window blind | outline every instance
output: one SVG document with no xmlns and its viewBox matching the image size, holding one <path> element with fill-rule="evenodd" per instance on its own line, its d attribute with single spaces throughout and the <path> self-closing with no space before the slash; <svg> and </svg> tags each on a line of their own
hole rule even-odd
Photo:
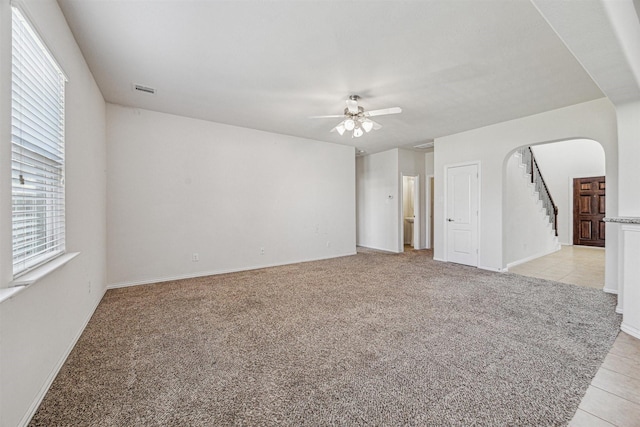
<svg viewBox="0 0 640 427">
<path fill-rule="evenodd" d="M 12 214 L 13 270 L 14 278 L 63 253 L 65 249 L 64 130 L 64 95 L 65 77 L 31 26 L 17 8 L 12 7 L 12 120 L 11 124 L 12 168 Z"/>
</svg>

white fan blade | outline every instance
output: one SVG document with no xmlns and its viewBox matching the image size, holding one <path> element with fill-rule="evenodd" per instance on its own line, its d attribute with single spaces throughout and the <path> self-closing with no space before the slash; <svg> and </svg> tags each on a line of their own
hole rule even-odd
<svg viewBox="0 0 640 427">
<path fill-rule="evenodd" d="M 337 132 L 341 135 L 343 135 L 345 131 L 344 122 L 344 121 L 340 123 L 335 127 L 330 130 L 330 132 Z"/>
<path fill-rule="evenodd" d="M 344 114 L 339 114 L 341 115 L 332 115 L 314 116 L 309 116 L 310 119 L 327 118 L 343 118 L 344 116 Z"/>
<path fill-rule="evenodd" d="M 378 130 L 382 128 L 382 127 L 383 126 L 378 123 L 372 120 L 371 121 L 373 124 L 373 130 Z"/>
<path fill-rule="evenodd" d="M 373 110 L 364 112 L 364 116 L 370 117 L 372 116 L 376 116 L 393 114 L 397 114 L 402 112 L 402 109 L 399 107 L 393 107 L 389 108 L 376 110 Z"/>
<path fill-rule="evenodd" d="M 358 112 L 358 107 L 357 100 L 348 99 L 346 102 L 347 108 L 349 112 L 353 114 L 357 114 Z"/>
</svg>

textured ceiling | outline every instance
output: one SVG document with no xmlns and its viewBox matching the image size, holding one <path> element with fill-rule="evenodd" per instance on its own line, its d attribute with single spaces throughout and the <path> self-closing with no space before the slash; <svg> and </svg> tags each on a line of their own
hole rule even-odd
<svg viewBox="0 0 640 427">
<path fill-rule="evenodd" d="M 306 138 L 357 146 L 371 153 L 395 147 L 412 146 L 434 138 L 599 98 L 604 95 L 528 0 L 386 1 L 349 2 L 339 1 L 160 1 L 58 0 L 104 96 L 108 102 Z M 400 106 L 403 114 L 378 118 L 383 128 L 356 139 L 328 132 L 340 119 L 308 119 L 311 115 L 340 114 L 349 94 L 359 94 L 364 110 Z M 155 96 L 131 90 L 134 82 L 158 89 Z"/>
</svg>

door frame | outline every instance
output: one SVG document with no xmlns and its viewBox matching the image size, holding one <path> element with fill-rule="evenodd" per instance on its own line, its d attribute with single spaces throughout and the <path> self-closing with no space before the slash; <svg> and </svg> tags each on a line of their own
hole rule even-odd
<svg viewBox="0 0 640 427">
<path fill-rule="evenodd" d="M 593 179 L 604 178 L 605 186 L 604 192 L 606 198 L 606 173 L 605 175 L 591 176 L 579 176 L 570 178 L 571 208 L 570 223 L 571 221 L 571 244 L 574 246 L 601 248 L 605 249 L 606 245 L 599 246 L 601 245 L 584 244 L 580 245 L 578 241 L 580 240 L 576 232 L 579 226 L 576 222 L 577 217 L 579 216 L 577 212 L 578 209 L 577 202 L 575 195 L 577 190 L 576 185 L 577 181 L 581 179 L 588 179 L 595 180 Z M 606 213 L 602 215 L 606 218 Z M 604 240 L 606 241 L 606 236 Z"/>
<path fill-rule="evenodd" d="M 434 233 L 435 223 L 433 223 L 434 219 L 434 215 L 431 214 L 434 209 L 434 201 L 433 197 L 434 195 L 431 189 L 431 184 L 434 179 L 434 174 L 428 174 L 425 178 L 425 239 L 425 249 L 433 249 L 432 244 Z M 434 187 L 435 190 L 435 184 Z"/>
<path fill-rule="evenodd" d="M 481 180 L 482 176 L 480 160 L 471 161 L 444 165 L 443 194 L 443 211 L 444 213 L 441 224 L 443 231 L 444 262 L 450 262 L 448 249 L 449 245 L 447 228 L 448 204 L 448 173 L 450 169 L 458 167 L 475 165 L 477 168 L 477 192 L 478 196 L 477 233 L 477 258 L 476 267 L 480 267 L 481 251 L 481 216 L 482 212 L 481 185 Z"/>
<path fill-rule="evenodd" d="M 422 213 L 420 195 L 420 174 L 401 173 L 400 177 L 399 218 L 399 251 L 400 253 L 404 252 L 404 177 L 410 177 L 414 178 L 414 237 L 413 235 L 414 242 L 413 249 L 421 249 L 421 223 Z M 417 235 L 418 239 L 415 238 Z"/>
<path fill-rule="evenodd" d="M 567 189 L 568 191 L 568 205 L 567 209 L 571 208 L 571 215 L 567 214 L 568 220 L 568 228 L 567 245 L 573 246 L 574 232 L 574 217 L 573 213 L 574 201 L 574 194 L 573 183 L 576 176 L 569 176 L 568 179 Z"/>
</svg>

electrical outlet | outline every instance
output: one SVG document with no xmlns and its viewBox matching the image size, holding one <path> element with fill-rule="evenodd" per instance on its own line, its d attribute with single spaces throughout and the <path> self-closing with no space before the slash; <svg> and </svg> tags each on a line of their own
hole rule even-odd
<svg viewBox="0 0 640 427">
<path fill-rule="evenodd" d="M 198 262 L 199 260 L 199 254 L 197 253 L 193 253 L 192 256 L 192 262 Z"/>
<path fill-rule="evenodd" d="M 262 247 L 260 249 L 260 254 L 263 255 L 265 254 L 265 249 L 266 248 Z"/>
<path fill-rule="evenodd" d="M 331 247 L 331 242 L 329 241 L 326 242 L 326 246 L 327 248 Z"/>
</svg>

